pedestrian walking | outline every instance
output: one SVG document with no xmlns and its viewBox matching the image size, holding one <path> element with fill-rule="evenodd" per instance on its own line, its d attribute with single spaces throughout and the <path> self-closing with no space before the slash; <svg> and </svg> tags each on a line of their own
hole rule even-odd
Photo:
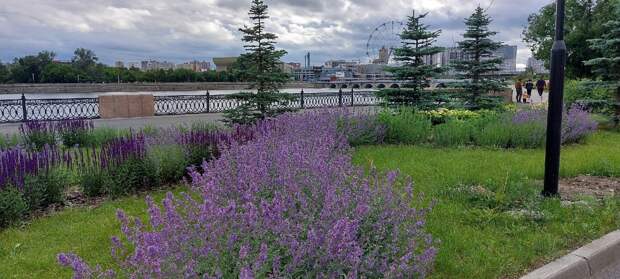
<svg viewBox="0 0 620 279">
<path fill-rule="evenodd" d="M 534 86 L 533 81 L 530 79 L 529 78 L 525 85 L 526 91 L 527 91 L 528 99 L 533 99 L 532 97 L 532 93 Z"/>
<path fill-rule="evenodd" d="M 546 82 L 541 76 L 539 80 L 537 81 L 536 86 L 537 90 L 541 100 L 541 104 L 543 100 L 543 94 L 546 87 Z"/>
<path fill-rule="evenodd" d="M 518 79 L 516 83 L 515 82 L 516 95 L 516 99 L 517 103 L 521 103 L 523 94 L 523 84 L 521 79 Z"/>
</svg>

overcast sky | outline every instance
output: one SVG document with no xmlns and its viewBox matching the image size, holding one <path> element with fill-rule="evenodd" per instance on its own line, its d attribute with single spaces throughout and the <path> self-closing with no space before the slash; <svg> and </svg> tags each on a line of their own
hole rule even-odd
<svg viewBox="0 0 620 279">
<path fill-rule="evenodd" d="M 9 61 L 15 57 L 47 50 L 55 51 L 62 60 L 70 59 L 74 48 L 83 47 L 94 50 L 103 63 L 111 64 L 118 60 L 129 62 L 151 59 L 179 62 L 196 59 L 209 60 L 214 57 L 239 55 L 243 50 L 238 28 L 249 23 L 247 13 L 251 0 L 0 0 L 0 61 Z M 450 46 L 459 40 L 464 28 L 463 19 L 471 14 L 476 6 L 489 7 L 489 12 L 494 19 L 492 28 L 500 32 L 496 38 L 506 43 L 519 46 L 518 63 L 524 65 L 530 53 L 520 36 L 529 14 L 537 11 L 552 0 L 494 0 L 453 0 L 265 0 L 270 7 L 271 18 L 268 24 L 268 30 L 279 35 L 279 46 L 290 53 L 283 59 L 288 62 L 303 62 L 305 52 L 311 52 L 314 65 L 330 59 L 367 60 L 366 44 L 371 33 L 381 23 L 391 21 L 404 21 L 413 10 L 430 13 L 426 22 L 434 28 L 443 30 L 439 43 L 444 46 Z"/>
</svg>

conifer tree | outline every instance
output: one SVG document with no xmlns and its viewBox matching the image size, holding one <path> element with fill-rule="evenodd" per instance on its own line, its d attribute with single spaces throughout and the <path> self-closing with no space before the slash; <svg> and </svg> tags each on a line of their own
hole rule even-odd
<svg viewBox="0 0 620 279">
<path fill-rule="evenodd" d="M 617 3 L 615 9 L 616 17 L 603 25 L 607 32 L 604 32 L 600 39 L 589 40 L 593 49 L 600 51 L 602 56 L 585 62 L 586 65 L 593 66 L 594 73 L 606 81 L 612 82 L 615 87 L 616 92 L 615 105 L 615 114 L 614 121 L 616 126 L 618 126 L 620 122 L 620 2 Z"/>
<path fill-rule="evenodd" d="M 442 52 L 443 48 L 435 46 L 436 41 L 442 30 L 433 31 L 429 31 L 429 26 L 424 24 L 422 21 L 428 13 L 416 15 L 414 10 L 413 15 L 408 17 L 408 21 L 405 29 L 401 34 L 402 46 L 394 50 L 395 60 L 401 63 L 401 66 L 388 68 L 388 71 L 394 73 L 396 79 L 407 82 L 403 85 L 407 90 L 396 90 L 392 89 L 384 90 L 379 93 L 390 105 L 414 105 L 420 101 L 420 95 L 425 87 L 429 87 L 429 79 L 434 77 L 443 71 L 442 69 L 426 62 L 428 58 Z"/>
<path fill-rule="evenodd" d="M 288 75 L 282 71 L 280 59 L 287 53 L 283 50 L 275 50 L 277 35 L 265 31 L 265 24 L 268 17 L 268 6 L 261 0 L 252 0 L 249 16 L 253 23 L 252 27 L 245 26 L 239 30 L 244 34 L 242 40 L 245 44 L 246 53 L 241 58 L 244 62 L 244 67 L 241 74 L 247 78 L 253 84 L 252 88 L 256 90 L 256 93 L 240 93 L 229 96 L 238 101 L 238 107 L 225 113 L 227 121 L 231 123 L 248 124 L 260 119 L 271 117 L 288 110 L 286 107 L 293 98 L 290 94 L 279 93 L 279 90 L 288 79 Z"/>
<path fill-rule="evenodd" d="M 470 104 L 471 108 L 479 108 L 483 107 L 486 99 L 481 97 L 489 92 L 502 90 L 505 86 L 504 81 L 492 74 L 500 70 L 500 66 L 503 62 L 503 58 L 494 57 L 493 53 L 501 47 L 503 43 L 494 41 L 492 37 L 498 33 L 489 30 L 489 24 L 493 21 L 479 5 L 475 11 L 465 22 L 467 29 L 463 36 L 464 40 L 458 43 L 459 48 L 463 51 L 464 56 L 464 60 L 456 61 L 453 65 L 454 69 L 458 72 L 459 78 L 466 80 L 462 86 L 470 95 Z"/>
</svg>

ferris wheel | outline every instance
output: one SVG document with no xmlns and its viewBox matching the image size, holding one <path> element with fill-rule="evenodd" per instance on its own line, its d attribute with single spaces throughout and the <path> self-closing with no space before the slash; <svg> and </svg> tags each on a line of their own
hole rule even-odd
<svg viewBox="0 0 620 279">
<path fill-rule="evenodd" d="M 393 64 L 393 55 L 394 49 L 398 48 L 401 44 L 401 40 L 400 35 L 403 31 L 405 27 L 405 23 L 398 21 L 389 21 L 384 23 L 383 23 L 375 28 L 370 35 L 366 46 L 367 48 L 367 55 L 371 63 L 376 64 Z"/>
</svg>

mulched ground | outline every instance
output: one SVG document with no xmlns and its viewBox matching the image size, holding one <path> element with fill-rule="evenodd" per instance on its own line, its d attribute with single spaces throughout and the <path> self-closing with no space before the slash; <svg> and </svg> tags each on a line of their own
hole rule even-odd
<svg viewBox="0 0 620 279">
<path fill-rule="evenodd" d="M 602 199 L 616 196 L 620 196 L 620 178 L 614 178 L 590 176 L 580 176 L 574 178 L 560 180 L 560 192 L 563 200 L 572 201 L 576 201 L 585 196 L 591 196 L 598 199 Z"/>
</svg>

